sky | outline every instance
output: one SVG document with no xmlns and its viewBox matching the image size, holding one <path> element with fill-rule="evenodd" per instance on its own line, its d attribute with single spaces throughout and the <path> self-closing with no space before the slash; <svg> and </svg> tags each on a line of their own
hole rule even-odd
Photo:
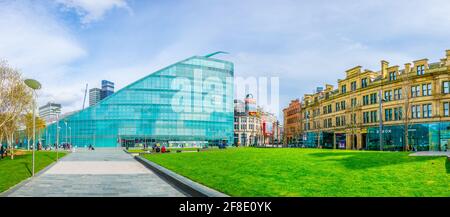
<svg viewBox="0 0 450 217">
<path fill-rule="evenodd" d="M 279 77 L 280 85 L 279 111 L 288 105 L 290 100 L 298 98 L 327 83 L 337 85 L 337 79 L 344 78 L 346 70 L 358 65 L 374 71 L 380 70 L 380 60 L 387 60 L 392 65 L 400 65 L 427 57 L 433 63 L 445 56 L 445 50 L 450 48 L 450 2 L 446 0 L 407 1 L 403 0 L 356 1 L 350 0 L 333 1 L 269 0 L 55 0 L 0 0 L 0 59 L 6 59 L 12 66 L 21 70 L 25 77 L 38 79 L 44 88 L 38 92 L 40 105 L 52 101 L 63 104 L 63 113 L 82 108 L 85 85 L 89 83 L 89 88 L 98 87 L 103 79 L 115 82 L 117 90 L 132 82 L 168 65 L 195 55 L 204 55 L 217 51 L 227 51 L 229 55 L 221 55 L 216 57 L 234 62 L 236 76 Z"/>
</svg>

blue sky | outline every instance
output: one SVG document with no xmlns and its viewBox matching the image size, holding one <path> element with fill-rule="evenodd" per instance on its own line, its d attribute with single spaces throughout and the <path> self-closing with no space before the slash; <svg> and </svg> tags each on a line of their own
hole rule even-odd
<svg viewBox="0 0 450 217">
<path fill-rule="evenodd" d="M 48 0 L 38 1 L 24 0 L 12 1 L 0 0 L 0 58 L 8 60 L 11 65 L 18 68 L 28 77 L 39 79 L 43 84 L 43 89 L 40 93 L 40 103 L 54 101 L 62 103 L 66 112 L 81 108 L 85 84 L 89 83 L 90 87 L 99 86 L 102 79 L 112 80 L 120 88 L 164 66 L 194 55 L 202 55 L 223 49 L 231 54 L 219 57 L 234 62 L 236 76 L 280 76 L 280 107 L 286 106 L 291 99 L 298 98 L 327 83 L 333 84 L 345 75 L 344 71 L 357 65 L 376 71 L 380 69 L 380 60 L 385 59 L 393 65 L 399 65 L 423 58 L 429 58 L 433 63 L 444 57 L 445 50 L 450 48 L 450 2 L 444 0 L 412 1 L 363 1 L 237 0 L 152 0 Z"/>
</svg>

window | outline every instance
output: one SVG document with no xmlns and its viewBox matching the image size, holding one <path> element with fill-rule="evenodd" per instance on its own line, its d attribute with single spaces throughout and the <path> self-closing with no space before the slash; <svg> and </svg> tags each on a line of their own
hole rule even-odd
<svg viewBox="0 0 450 217">
<path fill-rule="evenodd" d="M 370 93 L 370 104 L 376 104 L 377 102 L 377 94 L 376 93 L 372 93 L 371 95 Z"/>
<path fill-rule="evenodd" d="M 392 121 L 392 109 L 385 109 L 385 121 Z"/>
<path fill-rule="evenodd" d="M 367 95 L 365 96 L 363 96 L 363 105 L 368 105 L 369 103 L 369 96 Z"/>
<path fill-rule="evenodd" d="M 377 122 L 377 111 L 371 111 L 370 114 L 370 122 L 373 122 L 371 123 L 376 122 Z"/>
<path fill-rule="evenodd" d="M 416 86 L 412 86 L 411 89 L 411 97 L 418 97 L 420 94 L 420 86 L 418 85 Z"/>
<path fill-rule="evenodd" d="M 412 110 L 411 115 L 413 119 L 420 118 L 421 116 L 421 109 L 420 105 L 412 105 L 411 112 Z"/>
<path fill-rule="evenodd" d="M 443 89 L 442 87 L 442 93 L 447 94 L 449 94 L 450 92 L 450 87 L 449 89 L 450 85 L 450 81 L 444 81 L 442 85 Z"/>
<path fill-rule="evenodd" d="M 424 105 L 423 106 L 423 118 L 431 118 L 432 116 L 432 105 L 430 104 L 426 104 Z"/>
<path fill-rule="evenodd" d="M 324 106 L 323 109 L 323 114 L 327 114 L 327 106 Z"/>
<path fill-rule="evenodd" d="M 445 102 L 443 105 L 443 111 L 444 117 L 449 117 L 449 105 L 450 103 L 449 102 Z"/>
<path fill-rule="evenodd" d="M 357 103 L 357 99 L 356 98 L 352 98 L 351 101 L 351 107 L 356 107 Z"/>
<path fill-rule="evenodd" d="M 422 96 L 431 96 L 432 94 L 432 88 L 431 83 L 429 84 L 423 84 L 422 87 Z"/>
<path fill-rule="evenodd" d="M 385 101 L 392 101 L 392 96 L 393 98 L 392 91 L 392 90 L 388 91 L 385 91 L 385 96 L 384 97 Z"/>
<path fill-rule="evenodd" d="M 332 104 L 328 105 L 328 112 L 326 113 L 332 113 L 332 105 L 330 105 Z"/>
<path fill-rule="evenodd" d="M 341 88 L 341 92 L 342 94 L 346 93 L 346 85 L 342 85 Z"/>
<path fill-rule="evenodd" d="M 341 109 L 344 110 L 346 109 L 346 105 L 345 101 L 341 101 Z"/>
<path fill-rule="evenodd" d="M 397 79 L 397 75 L 395 71 L 394 72 L 390 72 L 389 75 L 389 80 L 392 81 L 396 80 Z"/>
<path fill-rule="evenodd" d="M 423 75 L 425 70 L 425 69 L 424 65 L 420 65 L 418 66 L 417 67 L 417 75 Z"/>
<path fill-rule="evenodd" d="M 368 123 L 369 121 L 369 112 L 364 112 L 363 115 L 363 123 Z"/>
<path fill-rule="evenodd" d="M 361 88 L 363 88 L 367 87 L 368 83 L 367 82 L 367 78 L 363 78 L 361 81 Z"/>
<path fill-rule="evenodd" d="M 351 82 L 351 90 L 354 91 L 357 89 L 356 81 L 352 81 L 354 82 Z"/>
<path fill-rule="evenodd" d="M 336 113 L 338 111 L 340 111 L 340 103 L 338 103 L 340 102 L 336 103 L 335 109 Z"/>
<path fill-rule="evenodd" d="M 341 123 L 340 122 L 340 117 L 336 117 L 336 126 L 338 126 L 339 127 Z"/>
<path fill-rule="evenodd" d="M 402 119 L 402 108 L 400 107 L 398 108 L 394 108 L 394 120 L 395 120 L 397 121 Z"/>
<path fill-rule="evenodd" d="M 394 92 L 394 100 L 401 100 L 402 96 L 402 90 L 400 87 L 399 89 L 395 89 Z"/>
</svg>

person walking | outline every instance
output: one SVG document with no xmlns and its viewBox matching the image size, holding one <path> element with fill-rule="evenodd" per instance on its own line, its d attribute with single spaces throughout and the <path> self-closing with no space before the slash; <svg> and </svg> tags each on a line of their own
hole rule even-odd
<svg viewBox="0 0 450 217">
<path fill-rule="evenodd" d="M 4 157 L 4 151 L 5 153 L 4 145 L 2 144 L 0 144 L 0 159 L 1 161 Z"/>
</svg>

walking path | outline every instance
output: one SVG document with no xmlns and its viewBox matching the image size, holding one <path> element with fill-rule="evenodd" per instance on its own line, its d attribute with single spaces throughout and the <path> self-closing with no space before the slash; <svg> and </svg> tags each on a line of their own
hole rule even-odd
<svg viewBox="0 0 450 217">
<path fill-rule="evenodd" d="M 445 152 L 441 151 L 442 152 L 438 151 L 419 151 L 421 152 L 416 152 L 409 155 L 412 156 L 446 156 L 450 158 L 450 152 L 448 151 Z"/>
<path fill-rule="evenodd" d="M 182 197 L 184 195 L 131 157 L 119 149 L 96 149 L 95 151 L 81 150 L 70 154 L 62 159 L 51 168 L 9 194 L 8 196 L 17 197 L 29 196 L 34 197 L 38 196 L 42 197 L 103 197 L 107 196 L 116 197 L 140 196 L 163 197 L 169 196 Z"/>
</svg>

